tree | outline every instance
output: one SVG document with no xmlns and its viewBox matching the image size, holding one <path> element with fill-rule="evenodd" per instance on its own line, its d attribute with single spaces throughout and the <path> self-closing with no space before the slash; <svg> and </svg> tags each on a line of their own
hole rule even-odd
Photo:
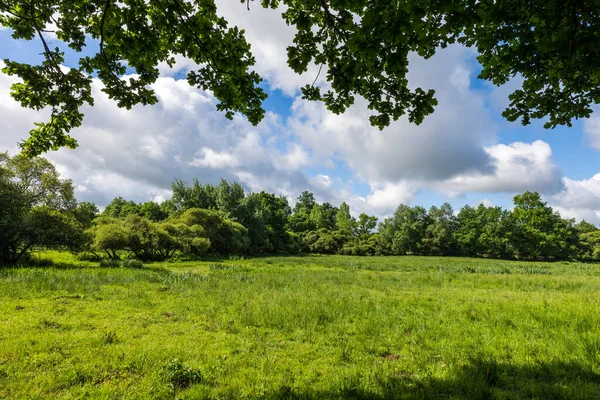
<svg viewBox="0 0 600 400">
<path fill-rule="evenodd" d="M 340 205 L 336 215 L 335 225 L 337 230 L 341 231 L 349 235 L 353 234 L 356 227 L 356 220 L 352 217 L 350 213 L 350 209 L 347 203 L 343 202 Z"/>
<path fill-rule="evenodd" d="M 75 218 L 76 202 L 73 195 L 74 191 L 71 181 L 61 180 L 54 166 L 43 158 L 27 158 L 22 155 L 11 157 L 6 153 L 0 153 L 0 263 L 9 264 L 21 262 L 33 248 L 67 248 L 76 249 L 84 244 L 83 227 Z"/>
<path fill-rule="evenodd" d="M 514 197 L 515 206 L 510 214 L 514 225 L 513 244 L 520 258 L 547 258 L 562 259 L 571 257 L 576 250 L 577 237 L 572 220 L 564 220 L 545 203 L 537 192 L 527 192 Z"/>
<path fill-rule="evenodd" d="M 244 188 L 239 183 L 235 182 L 231 183 L 222 178 L 220 182 L 215 188 L 216 194 L 216 208 L 228 218 L 235 217 L 237 209 L 240 205 L 245 196 Z"/>
<path fill-rule="evenodd" d="M 317 229 L 326 229 L 331 230 L 335 229 L 335 218 L 338 210 L 329 203 L 327 202 L 320 205 L 316 202 L 310 212 L 310 219 Z"/>
<path fill-rule="evenodd" d="M 180 214 L 191 208 L 199 208 L 213 210 L 217 210 L 217 190 L 213 185 L 207 184 L 203 185 L 195 178 L 191 187 L 188 183 L 177 179 L 172 184 L 172 191 L 171 204 Z"/>
<path fill-rule="evenodd" d="M 152 221 L 156 222 L 164 220 L 168 217 L 168 213 L 164 211 L 162 207 L 157 203 L 153 201 L 149 201 L 143 203 L 139 205 L 139 215 L 144 217 Z"/>
<path fill-rule="evenodd" d="M 85 228 L 89 228 L 96 217 L 99 213 L 99 208 L 93 203 L 84 201 L 78 203 L 74 212 L 74 215 L 78 222 Z"/>
<path fill-rule="evenodd" d="M 580 234 L 584 233 L 588 233 L 597 231 L 598 229 L 594 224 L 590 223 L 585 220 L 582 220 L 574 226 L 575 230 Z"/>
<path fill-rule="evenodd" d="M 377 224 L 377 217 L 368 215 L 362 212 L 359 216 L 357 223 L 357 234 L 360 236 L 368 235 L 376 228 Z"/>
<path fill-rule="evenodd" d="M 324 93 L 312 83 L 302 89 L 304 99 L 323 101 L 328 109 L 336 113 L 343 112 L 361 95 L 375 113 L 370 118 L 371 124 L 382 128 L 407 113 L 410 122 L 420 123 L 437 105 L 433 90 L 414 87 L 407 79 L 409 53 L 429 58 L 439 49 L 458 42 L 477 49 L 482 67 L 479 77 L 500 86 L 518 74 L 524 83 L 509 96 L 510 104 L 503 114 L 508 120 L 529 124 L 532 118 L 548 118 L 544 126 L 570 125 L 572 119 L 589 117 L 592 105 L 600 99 L 600 50 L 597 45 L 597 29 L 600 22 L 600 4 L 591 0 L 551 0 L 541 3 L 521 0 L 481 1 L 454 0 L 425 2 L 413 0 L 404 2 L 362 1 L 262 0 L 263 8 L 284 8 L 282 18 L 297 30 L 293 44 L 288 47 L 288 65 L 297 73 L 306 72 L 311 62 L 325 70 L 328 90 Z M 11 28 L 15 39 L 41 39 L 43 60 L 38 66 L 6 60 L 3 72 L 23 79 L 12 86 L 12 96 L 25 107 L 39 109 L 49 106 L 52 111 L 49 121 L 37 124 L 21 147 L 30 155 L 65 146 L 74 147 L 77 142 L 67 134 L 83 122 L 81 107 L 86 103 L 92 104 L 91 75 L 97 76 L 104 85 L 103 90 L 121 107 L 130 108 L 136 104 L 153 104 L 158 101 L 150 86 L 159 76 L 158 63 L 173 65 L 175 54 L 187 57 L 200 66 L 187 74 L 189 84 L 213 92 L 219 102 L 216 106 L 230 119 L 234 112 L 242 112 L 253 125 L 263 119 L 262 101 L 267 97 L 259 85 L 261 78 L 251 69 L 255 62 L 243 32 L 218 16 L 214 0 L 151 0 L 142 2 L 105 0 L 81 0 L 75 3 L 57 0 L 1 0 L 0 5 L 0 25 Z M 66 54 L 59 47 L 51 49 L 43 33 L 51 29 L 73 54 L 96 46 L 97 53 L 79 58 L 78 65 L 62 69 Z M 136 73 L 125 78 L 127 72 Z"/>
<path fill-rule="evenodd" d="M 119 196 L 113 199 L 105 208 L 101 215 L 116 218 L 124 218 L 130 215 L 140 215 L 140 206 L 134 202 L 130 200 L 129 201 Z"/>
<path fill-rule="evenodd" d="M 202 227 L 206 238 L 210 240 L 210 248 L 214 253 L 223 255 L 244 252 L 247 248 L 249 244 L 248 233 L 247 229 L 239 223 L 228 220 L 215 211 L 195 208 L 191 208 L 184 212 L 179 219 L 175 220 L 175 223 L 182 223 L 191 227 L 198 225 Z"/>
<path fill-rule="evenodd" d="M 453 234 L 453 237 L 457 244 L 460 254 L 466 256 L 483 256 L 495 258 L 511 258 L 515 256 L 515 251 L 512 245 L 514 231 L 510 212 L 499 207 L 487 207 L 482 204 L 475 208 L 470 206 L 463 207 L 458 214 L 457 219 L 457 228 Z"/>
<path fill-rule="evenodd" d="M 294 207 L 293 212 L 296 213 L 303 211 L 310 213 L 316 203 L 313 193 L 308 191 L 304 191 L 297 197 L 297 202 Z"/>
<path fill-rule="evenodd" d="M 391 218 L 387 218 L 379 227 L 380 239 L 383 242 L 385 250 L 394 254 L 404 254 L 408 253 L 417 254 L 421 254 L 423 247 L 422 241 L 425 236 L 426 228 L 428 224 L 427 213 L 423 207 L 418 206 L 412 207 L 402 204 L 397 209 Z"/>
<path fill-rule="evenodd" d="M 266 252 L 283 252 L 287 251 L 291 240 L 286 230 L 291 210 L 285 197 L 263 192 L 249 194 L 243 201 L 239 209 L 239 221 L 243 226 L 247 228 L 250 241 L 250 251 L 255 253 Z"/>
<path fill-rule="evenodd" d="M 457 223 L 451 204 L 445 203 L 439 208 L 432 206 L 427 215 L 428 223 L 423 240 L 423 245 L 426 253 L 433 255 L 452 255 L 456 250 L 455 241 L 453 235 L 457 227 Z"/>
</svg>

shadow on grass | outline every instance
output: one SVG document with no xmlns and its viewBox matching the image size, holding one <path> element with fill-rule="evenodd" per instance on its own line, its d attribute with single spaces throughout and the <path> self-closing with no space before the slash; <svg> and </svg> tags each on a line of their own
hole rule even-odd
<svg viewBox="0 0 600 400">
<path fill-rule="evenodd" d="M 345 386 L 333 391 L 308 390 L 297 392 L 286 386 L 265 395 L 263 399 L 349 399 L 364 400 L 405 399 L 409 400 L 424 399 L 459 399 L 463 400 L 498 399 L 600 399 L 600 375 L 584 366 L 574 363 L 550 363 L 521 366 L 480 359 L 475 359 L 467 365 L 458 368 L 445 379 L 431 378 L 417 378 L 400 374 L 396 377 L 382 377 L 368 389 L 364 389 L 359 377 L 347 380 Z"/>
</svg>

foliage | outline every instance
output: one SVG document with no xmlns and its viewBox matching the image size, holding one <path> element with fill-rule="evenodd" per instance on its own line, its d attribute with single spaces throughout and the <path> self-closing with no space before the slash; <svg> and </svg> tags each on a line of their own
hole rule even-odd
<svg viewBox="0 0 600 400">
<path fill-rule="evenodd" d="M 322 254 L 334 254 L 338 252 L 349 239 L 349 235 L 347 232 L 339 231 L 333 231 L 322 228 L 315 231 L 308 232 L 303 239 L 304 244 L 309 248 L 310 252 Z"/>
<path fill-rule="evenodd" d="M 357 235 L 362 236 L 367 236 L 376 228 L 378 219 L 374 216 L 370 216 L 362 212 L 359 216 L 357 223 L 356 230 Z"/>
<path fill-rule="evenodd" d="M 78 222 L 85 228 L 89 228 L 96 217 L 99 213 L 99 208 L 93 203 L 84 201 L 78 203 L 76 208 L 74 211 L 74 215 Z"/>
<path fill-rule="evenodd" d="M 572 220 L 565 220 L 542 201 L 538 193 L 526 192 L 514 197 L 515 206 L 510 215 L 514 225 L 513 246 L 520 257 L 551 259 L 562 258 L 567 258 L 575 252 L 577 239 Z"/>
<path fill-rule="evenodd" d="M 600 6 L 592 1 L 552 1 L 542 4 L 512 0 L 505 1 L 381 2 L 352 2 L 263 0 L 262 7 L 283 10 L 282 19 L 297 30 L 292 45 L 287 48 L 288 65 L 297 73 L 305 73 L 312 62 L 324 70 L 328 85 L 325 93 L 313 83 L 302 88 L 304 99 L 323 101 L 328 109 L 336 113 L 344 112 L 360 96 L 367 100 L 372 125 L 382 128 L 404 115 L 418 125 L 438 105 L 432 89 L 415 87 L 407 79 L 409 56 L 412 52 L 428 59 L 440 49 L 457 42 L 475 48 L 482 68 L 479 77 L 501 86 L 518 74 L 523 80 L 522 87 L 509 95 L 510 105 L 502 114 L 509 120 L 529 124 L 532 118 L 548 118 L 544 126 L 571 125 L 572 119 L 589 117 L 600 96 L 598 67 L 597 30 Z M 262 78 L 252 70 L 255 61 L 243 32 L 218 15 L 215 0 L 177 0 L 166 5 L 159 0 L 116 3 L 112 1 L 82 0 L 77 5 L 53 0 L 8 0 L 0 2 L 0 25 L 10 28 L 15 39 L 31 40 L 37 37 L 42 42 L 43 60 L 38 66 L 5 59 L 4 73 L 21 77 L 22 82 L 12 84 L 12 95 L 22 106 L 37 109 L 51 107 L 50 121 L 36 124 L 22 148 L 31 155 L 65 146 L 74 147 L 77 142 L 67 134 L 83 122 L 82 105 L 93 104 L 90 76 L 96 76 L 104 84 L 103 91 L 121 107 L 129 109 L 136 104 L 153 104 L 159 101 L 150 86 L 159 76 L 158 64 L 174 65 L 176 56 L 184 56 L 199 66 L 187 74 L 189 84 L 212 92 L 219 101 L 217 107 L 230 119 L 236 111 L 244 114 L 255 125 L 265 116 L 261 105 L 266 96 L 259 84 Z M 44 34 L 52 25 L 62 47 L 51 48 Z M 65 69 L 65 44 L 78 64 Z M 78 56 L 82 51 L 97 46 L 97 52 L 89 56 Z"/>
<path fill-rule="evenodd" d="M 209 254 L 220 256 L 242 255 L 311 253 L 361 255 L 460 255 L 477 257 L 555 260 L 568 259 L 598 260 L 596 238 L 598 229 L 592 224 L 583 221 L 576 225 L 573 220 L 564 219 L 543 201 L 537 192 L 526 192 L 514 197 L 515 207 L 510 211 L 497 207 L 465 206 L 456 215 L 448 203 L 426 210 L 419 206 L 399 205 L 394 214 L 381 222 L 375 232 L 377 218 L 363 213 L 357 219 L 353 217 L 349 205 L 343 201 L 338 207 L 316 201 L 312 193 L 305 191 L 299 196 L 293 213 L 285 197 L 265 192 L 246 194 L 240 184 L 223 180 L 217 185 L 174 181 L 172 198 L 160 204 L 154 202 L 136 203 L 117 196 L 98 217 L 98 208 L 90 202 L 76 203 L 71 182 L 60 180 L 53 166 L 45 160 L 20 156 L 11 158 L 5 153 L 0 155 L 0 240 L 3 263 L 16 263 L 34 248 L 67 248 L 98 260 L 102 256 L 118 260 L 124 256 L 144 260 L 164 260 L 175 256 L 200 257 Z M 211 208 L 197 208 L 198 203 Z"/>
<path fill-rule="evenodd" d="M 130 215 L 124 219 L 119 219 L 108 217 L 101 217 L 97 219 L 95 225 L 87 231 L 91 239 L 91 250 L 95 252 L 103 252 L 111 259 L 119 260 L 121 251 L 127 251 L 137 258 L 143 260 L 165 259 L 171 257 L 177 252 L 187 255 L 199 256 L 205 254 L 210 246 L 210 240 L 205 237 L 204 229 L 200 226 L 189 226 L 183 223 L 157 223 L 136 215 Z"/>
<path fill-rule="evenodd" d="M 228 220 L 222 217 L 219 213 L 210 210 L 195 208 L 191 208 L 184 212 L 177 221 L 191 227 L 195 225 L 201 226 L 204 232 L 205 237 L 210 241 L 210 247 L 211 251 L 217 254 L 230 254 L 243 252 L 249 244 L 247 233 L 247 229 L 239 223 Z"/>
<path fill-rule="evenodd" d="M 344 232 L 348 234 L 353 234 L 357 226 L 356 220 L 351 216 L 350 212 L 350 208 L 347 203 L 343 202 L 342 201 L 336 214 L 335 222 L 335 226 L 337 230 Z"/>
<path fill-rule="evenodd" d="M 41 158 L 27 158 L 21 155 L 11 157 L 6 153 L 0 153 L 0 263 L 7 264 L 17 263 L 25 257 L 29 251 L 37 247 L 78 249 L 83 245 L 85 240 L 82 227 L 75 217 L 76 203 L 72 182 L 68 180 L 61 180 L 58 173 L 52 164 Z"/>
<path fill-rule="evenodd" d="M 453 236 L 457 243 L 459 249 L 459 253 L 468 256 L 484 256 L 496 258 L 505 258 L 512 257 L 515 251 L 512 246 L 512 220 L 509 212 L 498 207 L 487 207 L 481 204 L 476 208 L 467 205 L 461 209 L 457 217 L 458 226 Z"/>
<path fill-rule="evenodd" d="M 187 364 L 183 364 L 179 359 L 171 359 L 163 368 L 163 378 L 171 387 L 175 391 L 187 388 L 193 384 L 202 382 L 202 373 L 197 369 L 191 367 Z"/>
<path fill-rule="evenodd" d="M 393 254 L 404 254 L 408 253 L 415 254 L 421 254 L 423 251 L 423 243 L 428 223 L 427 214 L 424 208 L 418 206 L 412 207 L 402 204 L 397 209 L 392 217 L 384 220 L 379 229 L 380 237 L 388 253 Z"/>
<path fill-rule="evenodd" d="M 15 39 L 40 39 L 43 46 L 43 60 L 39 66 L 7 60 L 3 72 L 20 77 L 23 81 L 12 85 L 12 95 L 22 106 L 37 109 L 51 106 L 52 112 L 49 121 L 36 124 L 29 137 L 22 145 L 25 152 L 32 155 L 65 146 L 76 147 L 76 141 L 68 135 L 70 130 L 81 125 L 83 118 L 80 108 L 86 103 L 93 105 L 91 85 L 93 75 L 103 82 L 103 91 L 121 107 L 129 109 L 136 104 L 153 104 L 159 101 L 150 86 L 159 76 L 159 62 L 174 66 L 176 54 L 195 61 L 199 68 L 188 72 L 187 79 L 190 85 L 211 91 L 218 100 L 217 109 L 224 111 L 227 118 L 232 118 L 234 112 L 242 112 L 255 125 L 265 115 L 260 103 L 267 97 L 258 85 L 262 79 L 251 69 L 255 62 L 242 32 L 236 27 L 229 28 L 227 22 L 217 15 L 215 2 L 178 0 L 167 5 L 160 1 L 116 3 L 112 1 L 83 0 L 74 5 L 70 3 L 50 0 L 31 2 L 18 0 L 0 1 L 0 25 L 11 28 Z M 55 25 L 54 31 L 59 40 L 70 48 L 70 53 L 80 53 L 85 48 L 98 47 L 98 53 L 79 58 L 76 66 L 64 69 L 65 52 L 58 47 L 52 49 L 43 34 L 51 24 Z M 127 67 L 134 73 L 126 77 Z"/>
<path fill-rule="evenodd" d="M 105 216 L 115 218 L 124 218 L 130 215 L 139 215 L 141 214 L 140 210 L 141 206 L 132 201 L 128 201 L 119 196 L 113 199 L 103 210 L 102 215 Z"/>
</svg>

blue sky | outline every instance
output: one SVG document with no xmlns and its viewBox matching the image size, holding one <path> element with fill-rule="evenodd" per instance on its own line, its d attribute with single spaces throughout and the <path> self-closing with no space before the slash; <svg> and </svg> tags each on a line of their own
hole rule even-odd
<svg viewBox="0 0 600 400">
<path fill-rule="evenodd" d="M 257 62 L 256 69 L 265 79 L 263 86 L 270 96 L 264 103 L 268 115 L 259 126 L 253 127 L 240 115 L 230 122 L 215 110 L 215 101 L 211 94 L 189 87 L 183 78 L 193 63 L 180 57 L 173 71 L 161 65 L 161 77 L 153 87 L 161 101 L 153 107 L 136 107 L 128 112 L 117 108 L 101 91 L 101 83 L 94 81 L 96 105 L 85 109 L 86 118 L 82 127 L 72 133 L 81 145 L 75 150 L 62 150 L 47 154 L 64 177 L 74 180 L 79 199 L 95 201 L 101 207 L 118 195 L 141 202 L 151 199 L 159 201 L 170 196 L 170 183 L 176 178 L 215 183 L 221 178 L 240 181 L 249 191 L 266 190 L 287 196 L 291 203 L 302 190 L 311 190 L 320 201 L 349 202 L 353 213 L 365 212 L 382 217 L 391 214 L 400 202 L 428 207 L 448 202 L 457 210 L 466 204 L 486 203 L 510 208 L 513 196 L 526 190 L 538 190 L 545 200 L 565 216 L 600 223 L 600 168 L 600 119 L 594 114 L 590 120 L 574 121 L 572 128 L 543 129 L 543 121 L 535 121 L 527 127 L 508 122 L 500 115 L 512 90 L 519 87 L 518 78 L 499 88 L 477 79 L 479 70 L 474 51 L 460 46 L 450 46 L 427 61 L 411 55 L 408 80 L 415 85 L 436 90 L 439 105 L 420 127 L 401 119 L 382 131 L 369 126 L 366 103 L 360 98 L 344 115 L 336 116 L 325 110 L 322 104 L 304 102 L 298 89 L 315 78 L 317 69 L 313 65 L 302 77 L 295 74 L 286 66 L 285 47 L 291 43 L 294 32 L 281 19 L 276 11 L 255 7 L 249 15 L 244 5 L 235 2 L 217 1 L 219 12 L 231 22 L 244 28 Z M 17 143 L 25 138 L 34 121 L 43 120 L 48 113 L 21 109 L 8 95 L 13 78 L 0 74 L 0 117 L 5 123 L 0 145 L 3 150 L 17 152 Z M 41 45 L 38 40 L 15 42 L 8 31 L 0 29 L 0 58 L 29 62 L 40 61 Z M 78 55 L 67 53 L 65 65 L 76 65 Z M 325 74 L 321 74 L 316 84 L 326 87 Z M 53 45 L 61 45 L 56 39 L 49 37 Z"/>
</svg>

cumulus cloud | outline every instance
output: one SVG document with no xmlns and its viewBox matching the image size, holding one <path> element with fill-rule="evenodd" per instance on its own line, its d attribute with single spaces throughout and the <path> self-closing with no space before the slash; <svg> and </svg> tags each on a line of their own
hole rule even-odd
<svg viewBox="0 0 600 400">
<path fill-rule="evenodd" d="M 564 189 L 560 192 L 549 198 L 548 202 L 552 206 L 564 217 L 574 218 L 578 220 L 584 219 L 595 224 L 600 224 L 600 174 L 596 174 L 589 179 L 580 180 L 580 181 L 564 178 Z"/>
<path fill-rule="evenodd" d="M 281 124 L 280 118 L 269 113 L 262 123 L 255 127 L 239 116 L 230 121 L 215 109 L 215 99 L 208 93 L 190 87 L 186 81 L 161 76 L 153 87 L 160 101 L 156 106 L 137 106 L 130 110 L 119 109 L 101 90 L 101 83 L 94 78 L 93 86 L 95 107 L 84 107 L 85 119 L 82 127 L 72 132 L 80 146 L 74 150 L 64 149 L 44 155 L 54 162 L 63 176 L 74 181 L 79 199 L 93 201 L 102 206 L 116 196 L 121 196 L 137 201 L 168 198 L 171 181 L 177 178 L 189 181 L 195 178 L 204 183 L 217 183 L 220 178 L 241 181 L 250 190 L 265 190 L 286 195 L 292 200 L 303 190 L 314 190 L 322 199 L 329 199 L 335 185 L 323 186 L 319 177 L 313 178 L 298 170 L 299 166 L 308 163 L 308 153 L 300 144 L 281 148 L 276 140 Z M 7 95 L 13 78 L 0 74 L 0 117 L 3 121 L 4 131 L 0 138 L 0 146 L 15 154 L 18 141 L 25 139 L 34 122 L 48 117 L 47 113 L 23 109 Z M 284 162 L 288 168 L 279 168 Z"/>
<path fill-rule="evenodd" d="M 215 100 L 210 93 L 190 87 L 185 80 L 175 79 L 195 65 L 189 59 L 177 56 L 175 69 L 160 66 L 162 76 L 154 85 L 160 103 L 151 107 L 136 106 L 131 110 L 120 109 L 100 91 L 102 85 L 94 79 L 95 107 L 85 107 L 84 126 L 72 133 L 81 144 L 77 150 L 63 150 L 47 154 L 64 176 L 73 179 L 79 199 L 95 201 L 101 206 L 117 195 L 137 201 L 161 200 L 170 196 L 170 184 L 175 178 L 215 183 L 221 178 L 240 181 L 248 190 L 273 192 L 286 196 L 292 204 L 300 191 L 311 190 L 319 201 L 327 201 L 337 205 L 345 200 L 355 215 L 361 212 L 383 216 L 388 215 L 401 203 L 411 202 L 423 190 L 433 190 L 449 196 L 458 196 L 468 192 L 489 193 L 513 193 L 534 189 L 550 196 L 561 211 L 593 213 L 600 195 L 592 181 L 569 181 L 553 160 L 550 145 L 544 142 L 498 144 L 498 128 L 491 116 L 504 107 L 508 87 L 491 91 L 472 89 L 471 84 L 477 72 L 473 50 L 452 45 L 428 60 L 411 55 L 409 79 L 411 87 L 435 88 L 439 106 L 419 127 L 402 118 L 381 131 L 369 125 L 370 110 L 360 97 L 344 115 L 331 114 L 320 103 L 303 101 L 298 96 L 298 89 L 316 77 L 317 68 L 313 66 L 302 76 L 296 75 L 286 64 L 286 46 L 291 44 L 294 32 L 280 17 L 281 10 L 265 10 L 257 2 L 249 13 L 243 3 L 217 0 L 218 11 L 232 24 L 244 28 L 257 60 L 256 70 L 267 79 L 268 86 L 295 98 L 289 118 L 269 112 L 263 122 L 254 128 L 240 115 L 230 122 L 215 110 Z M 13 78 L 0 74 L 0 114 L 3 124 L 0 146 L 14 153 L 34 121 L 47 119 L 48 113 L 23 109 L 7 95 Z M 593 146 L 600 147 L 600 117 L 583 122 Z M 355 194 L 354 181 L 369 185 L 369 193 Z M 346 169 L 340 175 L 339 165 Z M 310 166 L 310 174 L 303 171 Z"/>
<path fill-rule="evenodd" d="M 600 115 L 597 114 L 600 112 L 600 107 L 594 107 L 594 112 L 591 117 L 584 120 L 583 128 L 585 133 L 587 136 L 590 146 L 596 149 L 600 150 Z"/>
<path fill-rule="evenodd" d="M 491 159 L 494 167 L 492 173 L 475 172 L 470 174 L 459 175 L 449 179 L 435 184 L 441 191 L 451 192 L 521 192 L 527 190 L 545 193 L 555 193 L 563 189 L 562 172 L 552 160 L 552 151 L 549 145 L 541 140 L 537 140 L 532 143 L 515 142 L 508 145 L 500 144 L 490 146 L 485 148 Z"/>
<path fill-rule="evenodd" d="M 406 178 L 443 179 L 469 171 L 490 171 L 492 159 L 482 146 L 495 142 L 495 129 L 485 105 L 484 97 L 476 92 L 469 90 L 470 75 L 474 71 L 469 59 L 472 55 L 471 50 L 460 46 L 451 46 L 429 60 L 424 60 L 417 56 L 411 56 L 409 80 L 413 85 L 435 89 L 439 104 L 434 114 L 427 117 L 421 126 L 417 126 L 402 118 L 381 131 L 369 125 L 369 112 L 365 99 L 357 98 L 355 103 L 344 115 L 336 115 L 326 110 L 322 104 L 297 100 L 293 106 L 293 114 L 288 123 L 289 128 L 305 146 L 311 149 L 317 159 L 325 162 L 332 157 L 343 162 L 361 178 L 370 181 L 393 183 Z"/>
<path fill-rule="evenodd" d="M 364 199 L 364 208 L 365 208 L 379 215 L 383 215 L 388 214 L 402 203 L 407 203 L 412 200 L 415 194 L 415 188 L 406 182 L 398 182 L 400 183 L 386 184 L 381 188 L 375 190 Z"/>
<path fill-rule="evenodd" d="M 245 30 L 245 37 L 250 44 L 252 52 L 256 59 L 256 71 L 267 80 L 267 84 L 273 89 L 279 89 L 289 96 L 294 96 L 302 86 L 313 82 L 318 73 L 318 68 L 313 63 L 309 66 L 308 71 L 301 75 L 296 74 L 287 64 L 287 47 L 293 43 L 293 38 L 296 32 L 295 28 L 287 25 L 281 16 L 284 9 L 280 8 L 276 10 L 264 9 L 259 2 L 250 3 L 250 12 L 245 5 L 239 2 L 226 0 L 216 0 L 218 13 L 226 18 L 231 25 L 235 25 Z M 321 74 L 318 82 L 322 82 L 324 74 Z"/>
</svg>

